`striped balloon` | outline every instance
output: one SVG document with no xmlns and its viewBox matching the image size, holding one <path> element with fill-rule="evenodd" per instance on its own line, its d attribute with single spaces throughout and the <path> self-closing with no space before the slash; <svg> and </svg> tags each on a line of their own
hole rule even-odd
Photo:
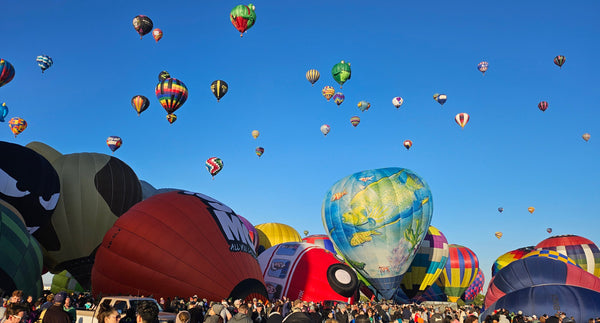
<svg viewBox="0 0 600 323">
<path fill-rule="evenodd" d="M 318 246 L 329 251 L 335 255 L 337 254 L 337 253 L 333 245 L 333 244 L 328 235 L 322 234 L 317 234 L 313 235 L 310 235 L 302 239 L 303 242 L 310 243 Z"/>
<path fill-rule="evenodd" d="M 311 69 L 306 72 L 306 78 L 314 87 L 314 83 L 316 83 L 320 77 L 320 73 L 315 69 Z"/>
<path fill-rule="evenodd" d="M 524 256 L 523 257 L 522 259 L 533 257 L 542 257 L 560 261 L 577 267 L 581 268 L 574 260 L 567 256 L 556 251 L 552 250 L 543 249 L 539 249 L 531 252 Z"/>
<path fill-rule="evenodd" d="M 162 107 L 166 110 L 168 114 L 172 114 L 178 109 L 186 102 L 188 95 L 188 90 L 184 83 L 174 78 L 168 78 L 157 84 L 155 89 L 155 93 Z"/>
<path fill-rule="evenodd" d="M 466 303 L 470 303 L 474 301 L 475 297 L 483 290 L 483 287 L 485 283 L 485 278 L 482 270 L 478 268 L 478 272 L 476 278 L 463 295 L 462 298 Z"/>
<path fill-rule="evenodd" d="M 333 87 L 329 86 L 325 86 L 322 90 L 322 94 L 327 100 L 328 101 L 332 98 L 335 93 L 335 89 Z"/>
<path fill-rule="evenodd" d="M 38 64 L 42 71 L 42 73 L 47 69 L 53 65 L 53 59 L 46 55 L 39 55 L 41 56 L 37 56 L 36 60 Z"/>
<path fill-rule="evenodd" d="M 562 235 L 560 236 L 554 236 L 544 240 L 535 246 L 536 249 L 544 249 L 556 251 L 573 259 L 581 268 L 594 275 L 600 278 L 600 249 L 591 241 L 582 237 L 574 235 Z"/>
<path fill-rule="evenodd" d="M 522 258 L 530 252 L 535 249 L 534 245 L 525 247 L 510 251 L 498 257 L 492 266 L 492 277 L 494 277 L 498 271 L 509 264 L 514 261 Z"/>
<path fill-rule="evenodd" d="M 547 101 L 542 101 L 538 103 L 538 108 L 543 112 L 545 112 L 549 105 Z"/>
<path fill-rule="evenodd" d="M 355 127 L 360 123 L 360 117 L 356 116 L 352 116 L 350 120 L 351 124 Z"/>
<path fill-rule="evenodd" d="M 7 61 L 3 59 L 0 59 L 0 88 L 8 83 L 13 79 L 15 74 L 15 70 L 12 64 Z"/>
<path fill-rule="evenodd" d="M 334 101 L 338 106 L 339 107 L 343 101 L 344 101 L 345 97 L 342 93 L 338 92 L 336 93 L 335 93 L 333 97 Z"/>
<path fill-rule="evenodd" d="M 208 159 L 207 158 L 206 164 L 205 162 L 206 167 L 210 174 L 214 177 L 215 176 L 222 170 L 223 166 L 223 162 L 220 158 L 216 157 L 212 157 Z"/>
<path fill-rule="evenodd" d="M 437 228 L 430 226 L 427 233 L 416 254 L 409 268 L 402 279 L 401 286 L 406 295 L 410 298 L 420 295 L 438 279 L 447 262 L 449 253 L 448 243 L 446 237 Z"/>
<path fill-rule="evenodd" d="M 467 288 L 469 287 L 476 277 L 479 267 L 479 262 L 477 256 L 470 248 L 458 245 L 452 244 L 448 246 L 449 250 L 449 256 L 445 266 L 438 280 L 444 292 L 448 297 L 448 300 L 452 302 L 456 302 Z"/>
<path fill-rule="evenodd" d="M 458 125 L 460 125 L 464 130 L 465 125 L 469 122 L 470 117 L 469 114 L 465 113 L 460 113 L 455 116 L 455 120 Z"/>
<path fill-rule="evenodd" d="M 149 106 L 150 102 L 147 97 L 146 97 L 142 95 L 136 95 L 131 99 L 131 103 L 137 113 L 138 117 L 139 116 L 141 112 L 145 111 Z"/>
<path fill-rule="evenodd" d="M 554 58 L 554 63 L 561 68 L 564 63 L 566 60 L 565 56 L 561 55 L 559 55 Z"/>
</svg>

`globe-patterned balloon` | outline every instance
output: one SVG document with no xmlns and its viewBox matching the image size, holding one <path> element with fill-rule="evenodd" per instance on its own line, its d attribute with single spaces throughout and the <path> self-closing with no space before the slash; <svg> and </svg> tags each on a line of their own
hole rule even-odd
<svg viewBox="0 0 600 323">
<path fill-rule="evenodd" d="M 403 276 L 410 265 L 426 234 L 431 220 L 433 205 L 431 192 L 426 182 L 414 172 L 405 168 L 392 167 L 362 171 L 348 176 L 335 183 L 326 194 L 322 208 L 322 218 L 324 227 L 337 249 L 347 262 L 372 284 L 385 299 L 391 299 L 399 287 Z"/>
<path fill-rule="evenodd" d="M 600 277 L 600 249 L 593 242 L 586 238 L 574 235 L 561 235 L 548 238 L 539 243 L 534 247 L 538 250 L 541 249 L 554 250 L 574 260 L 581 268 L 598 277 Z"/>
</svg>

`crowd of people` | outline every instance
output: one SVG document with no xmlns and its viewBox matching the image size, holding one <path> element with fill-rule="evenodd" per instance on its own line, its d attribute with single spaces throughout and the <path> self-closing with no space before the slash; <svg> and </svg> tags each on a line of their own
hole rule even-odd
<svg viewBox="0 0 600 323">
<path fill-rule="evenodd" d="M 210 302 L 195 295 L 186 300 L 179 298 L 168 300 L 161 298 L 158 302 L 161 307 L 153 302 L 141 302 L 135 309 L 131 308 L 124 313 L 106 304 L 95 304 L 94 300 L 89 294 L 72 295 L 62 292 L 51 294 L 34 302 L 31 296 L 23 300 L 23 293 L 17 290 L 2 304 L 5 310 L 0 323 L 77 323 L 76 308 L 87 309 L 94 309 L 98 306 L 97 317 L 98 323 L 158 323 L 158 313 L 162 310 L 176 314 L 175 323 L 476 323 L 480 321 L 486 323 L 579 323 L 564 313 L 558 312 L 552 315 L 543 314 L 539 318 L 535 315 L 525 315 L 520 311 L 513 313 L 506 310 L 497 310 L 484 318 L 480 318 L 481 309 L 477 307 L 444 307 L 424 306 L 413 304 L 402 304 L 362 302 L 350 305 L 342 302 L 309 302 L 284 298 L 273 302 L 265 302 L 255 298 L 246 302 L 241 300 Z M 590 318 L 587 323 L 599 323 L 600 318 Z"/>
</svg>

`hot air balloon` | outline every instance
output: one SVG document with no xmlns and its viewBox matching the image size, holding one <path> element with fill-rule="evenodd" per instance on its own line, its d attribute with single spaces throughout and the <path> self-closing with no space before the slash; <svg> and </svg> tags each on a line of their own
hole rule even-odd
<svg viewBox="0 0 600 323">
<path fill-rule="evenodd" d="M 479 71 L 483 73 L 484 76 L 487 70 L 489 65 L 487 61 L 483 61 L 479 63 L 477 67 Z"/>
<path fill-rule="evenodd" d="M 207 169 L 214 179 L 214 175 L 215 176 L 222 170 L 223 166 L 223 162 L 220 158 L 216 157 L 211 157 L 210 159 L 209 157 L 205 163 L 205 165 Z"/>
<path fill-rule="evenodd" d="M 469 122 L 470 117 L 469 114 L 465 113 L 460 113 L 455 116 L 455 120 L 458 125 L 460 125 L 464 130 L 465 125 Z"/>
<path fill-rule="evenodd" d="M 167 113 L 166 118 L 170 124 L 172 124 L 177 120 L 177 116 L 175 114 L 171 113 L 172 114 L 168 114 Z"/>
<path fill-rule="evenodd" d="M 406 149 L 409 150 L 412 146 L 412 141 L 410 140 L 405 140 L 403 144 Z"/>
<path fill-rule="evenodd" d="M 166 71 L 161 71 L 158 76 L 159 83 L 169 78 L 171 78 L 170 74 Z"/>
<path fill-rule="evenodd" d="M 104 236 L 102 243 L 98 249 L 92 274 L 93 294 L 118 295 L 134 295 L 141 294 L 167 298 L 182 295 L 200 294 L 211 300 L 232 298 L 239 299 L 258 297 L 266 300 L 267 295 L 260 267 L 257 261 L 250 235 L 243 222 L 229 207 L 214 199 L 202 194 L 179 190 L 155 195 L 137 204 L 119 218 Z"/>
<path fill-rule="evenodd" d="M 41 68 L 42 72 L 43 74 L 44 72 L 44 71 L 53 65 L 53 59 L 46 55 L 39 55 L 41 56 L 37 56 L 36 60 L 39 67 Z"/>
<path fill-rule="evenodd" d="M 437 228 L 430 226 L 427 233 L 416 254 L 409 268 L 404 275 L 401 284 L 402 289 L 409 298 L 414 298 L 421 294 L 435 283 L 444 268 L 448 258 L 449 252 L 448 243 L 446 237 Z"/>
<path fill-rule="evenodd" d="M 552 228 L 548 228 L 546 229 L 547 233 L 550 233 L 548 234 L 552 233 Z"/>
<path fill-rule="evenodd" d="M 371 283 L 374 288 L 386 299 L 391 299 L 399 287 L 403 275 L 410 265 L 429 227 L 432 213 L 432 196 L 428 185 L 413 171 L 402 168 L 386 168 L 363 171 L 350 175 L 336 182 L 325 195 L 322 208 L 322 218 L 324 227 L 340 253 L 349 264 Z"/>
<path fill-rule="evenodd" d="M 2 105 L 0 105 L 0 122 L 5 122 L 5 118 L 8 114 L 8 110 L 9 111 L 7 106 L 6 103 L 2 103 Z"/>
<path fill-rule="evenodd" d="M 4 260 L 0 262 L 0 289 L 5 291 L 22 290 L 25 295 L 31 295 L 35 298 L 40 295 L 43 287 L 41 278 L 42 268 L 42 253 L 38 242 L 28 232 L 22 219 L 17 213 L 15 209 L 0 199 L 0 256 Z"/>
<path fill-rule="evenodd" d="M 591 135 L 588 133 L 586 133 L 582 135 L 582 137 L 586 142 L 590 140 L 589 139 L 591 138 Z"/>
<path fill-rule="evenodd" d="M 529 214 L 530 212 L 532 214 L 535 210 L 535 208 L 533 207 L 528 207 Z"/>
<path fill-rule="evenodd" d="M 574 235 L 561 235 L 559 236 L 553 236 L 542 241 L 535 246 L 536 249 L 553 250 L 572 259 L 584 270 L 600 278 L 600 250 L 593 242 L 586 238 Z"/>
<path fill-rule="evenodd" d="M 50 291 L 55 294 L 59 292 L 64 291 L 70 294 L 75 292 L 82 293 L 86 291 L 72 275 L 68 271 L 64 270 L 59 273 L 53 276 Z"/>
<path fill-rule="evenodd" d="M 548 102 L 544 101 L 542 101 L 538 103 L 538 108 L 543 112 L 545 112 L 548 107 Z"/>
<path fill-rule="evenodd" d="M 3 59 L 0 59 L 0 88 L 8 83 L 13 79 L 15 74 L 15 70 L 12 64 L 7 61 Z"/>
<path fill-rule="evenodd" d="M 494 277 L 497 272 L 509 264 L 514 261 L 522 258 L 529 253 L 534 250 L 534 246 L 523 247 L 515 250 L 510 251 L 502 255 L 496 259 L 492 266 L 492 277 Z"/>
<path fill-rule="evenodd" d="M 251 133 L 253 138 L 256 139 L 257 139 L 257 138 L 259 135 L 260 134 L 258 130 L 253 130 Z"/>
<path fill-rule="evenodd" d="M 438 281 L 434 282 L 429 288 L 426 289 L 424 293 L 414 298 L 413 297 L 413 301 L 419 302 L 430 301 L 442 301 L 446 302 L 447 301 L 447 297 L 442 290 L 441 286 L 438 283 Z"/>
<path fill-rule="evenodd" d="M 122 140 L 120 137 L 116 136 L 109 136 L 106 141 L 107 144 L 109 148 L 113 153 L 118 149 L 120 148 L 122 144 Z"/>
<path fill-rule="evenodd" d="M 309 232 L 308 230 L 304 230 L 303 232 L 305 236 L 307 236 Z"/>
<path fill-rule="evenodd" d="M 302 240 L 301 236 L 295 229 L 288 225 L 279 223 L 263 223 L 255 226 L 259 236 L 259 242 L 258 253 L 260 254 L 264 251 L 276 245 L 287 242 L 301 242 Z"/>
<path fill-rule="evenodd" d="M 392 104 L 397 108 L 400 108 L 398 107 L 402 106 L 403 102 L 404 101 L 402 97 L 394 97 L 392 100 Z"/>
<path fill-rule="evenodd" d="M 498 207 L 498 210 L 501 214 L 503 212 L 504 208 L 502 207 Z"/>
<path fill-rule="evenodd" d="M 27 123 L 24 119 L 17 117 L 12 117 L 9 122 L 9 126 L 11 130 L 15 136 L 15 138 L 27 128 Z"/>
<path fill-rule="evenodd" d="M 320 302 L 324 300 L 333 300 L 348 302 L 349 298 L 355 296 L 359 286 L 359 281 L 354 271 L 348 266 L 342 263 L 331 253 L 324 249 L 308 243 L 288 242 L 269 248 L 258 257 L 259 262 L 270 299 L 279 299 L 284 296 L 309 302 Z"/>
<path fill-rule="evenodd" d="M 227 92 L 228 90 L 228 84 L 224 81 L 220 80 L 217 80 L 213 81 L 210 87 L 211 90 L 213 94 L 217 99 L 218 102 Z"/>
<path fill-rule="evenodd" d="M 555 57 L 554 60 L 553 60 L 556 65 L 560 67 L 558 68 L 562 68 L 562 66 L 565 62 L 566 59 L 565 56 L 559 55 Z"/>
<path fill-rule="evenodd" d="M 256 253 L 259 245 L 259 240 L 258 233 L 255 227 L 244 217 L 240 215 L 238 215 L 238 216 L 243 223 L 246 228 L 249 232 L 250 237 L 254 247 L 254 250 Z"/>
<path fill-rule="evenodd" d="M 230 13 L 230 21 L 234 26 L 240 33 L 240 37 L 242 37 L 244 32 L 253 26 L 256 20 L 255 7 L 253 4 L 245 5 L 240 4 L 233 8 Z"/>
<path fill-rule="evenodd" d="M 362 112 L 366 111 L 370 108 L 371 104 L 369 102 L 365 101 L 360 101 L 357 105 L 358 107 L 361 111 Z"/>
<path fill-rule="evenodd" d="M 351 124 L 355 127 L 360 123 L 360 117 L 356 116 L 352 116 L 350 120 Z"/>
<path fill-rule="evenodd" d="M 341 62 L 334 65 L 331 72 L 333 77 L 337 83 L 339 83 L 341 89 L 345 82 L 351 78 L 351 70 L 350 63 L 347 63 L 342 60 Z"/>
<path fill-rule="evenodd" d="M 329 86 L 325 86 L 322 90 L 322 94 L 327 100 L 328 101 L 332 98 L 335 92 L 335 90 L 333 87 Z"/>
<path fill-rule="evenodd" d="M 540 248 L 530 252 L 522 257 L 522 259 L 532 257 L 540 257 L 549 258 L 554 260 L 563 262 L 570 265 L 581 268 L 575 261 L 566 255 L 554 250 L 548 249 L 544 249 Z"/>
<path fill-rule="evenodd" d="M 176 79 L 172 78 L 168 78 L 158 83 L 155 89 L 155 92 L 158 99 L 163 108 L 166 110 L 168 114 L 172 114 L 184 104 L 187 99 L 188 95 L 188 90 L 184 83 Z"/>
<path fill-rule="evenodd" d="M 155 28 L 152 32 L 153 37 L 157 43 L 163 36 L 163 33 L 161 29 L 157 28 Z"/>
<path fill-rule="evenodd" d="M 38 229 L 37 238 L 43 248 L 45 266 L 54 272 L 68 270 L 86 290 L 90 288 L 90 276 L 94 260 L 95 252 L 106 232 L 122 214 L 143 198 L 139 180 L 134 172 L 127 164 L 110 155 L 94 153 L 76 153 L 63 155 L 51 147 L 39 142 L 31 142 L 27 146 L 45 157 L 56 170 L 60 179 L 60 197 L 48 226 Z"/>
<path fill-rule="evenodd" d="M 138 116 L 149 107 L 150 102 L 147 97 L 146 97 L 142 95 L 136 95 L 131 99 L 131 103 L 137 113 Z"/>
<path fill-rule="evenodd" d="M 314 87 L 314 83 L 316 83 L 320 77 L 320 73 L 315 69 L 311 69 L 306 72 L 306 78 Z"/>
<path fill-rule="evenodd" d="M 153 27 L 153 23 L 151 19 L 148 17 L 143 15 L 139 15 L 135 17 L 134 16 L 133 23 L 134 29 L 137 31 L 140 36 L 140 40 L 145 35 L 151 32 Z"/>
<path fill-rule="evenodd" d="M 57 172 L 46 158 L 33 150 L 16 144 L 0 141 L 0 150 L 5 158 L 0 158 L 0 200 L 5 202 L 15 209 L 15 213 L 21 218 L 30 233 L 39 239 L 37 230 L 49 224 L 60 195 L 60 180 Z"/>
<path fill-rule="evenodd" d="M 499 239 L 502 238 L 503 234 L 504 233 L 497 231 L 499 232 L 495 232 L 495 237 Z"/>
<path fill-rule="evenodd" d="M 439 279 L 440 285 L 445 294 L 447 295 L 450 302 L 456 302 L 460 297 L 473 282 L 477 274 L 479 267 L 479 262 L 475 253 L 470 249 L 463 246 L 453 244 L 449 246 L 449 257 L 444 269 Z"/>
<path fill-rule="evenodd" d="M 330 131 L 330 126 L 326 124 L 323 124 L 320 128 L 321 132 L 326 136 Z"/>
<path fill-rule="evenodd" d="M 477 275 L 473 282 L 467 289 L 464 293 L 461 298 L 462 299 L 468 304 L 472 303 L 480 292 L 483 290 L 483 287 L 485 283 L 485 278 L 482 270 L 478 268 Z"/>
<path fill-rule="evenodd" d="M 323 234 L 316 234 L 308 236 L 308 231 L 305 231 L 305 236 L 306 237 L 302 238 L 302 242 L 304 242 L 316 245 L 326 250 L 327 250 L 335 255 L 337 252 L 334 247 L 333 243 L 327 235 Z"/>
<path fill-rule="evenodd" d="M 259 157 L 261 157 L 264 152 L 264 148 L 262 147 L 257 147 L 255 150 L 256 155 Z"/>
<path fill-rule="evenodd" d="M 342 103 L 344 101 L 345 97 L 342 93 L 338 92 L 336 93 L 335 93 L 333 97 L 334 101 L 338 106 L 339 107 Z"/>
<path fill-rule="evenodd" d="M 434 99 L 441 105 L 443 105 L 446 101 L 447 100 L 447 96 L 444 94 L 437 94 L 437 93 L 434 95 Z"/>
</svg>

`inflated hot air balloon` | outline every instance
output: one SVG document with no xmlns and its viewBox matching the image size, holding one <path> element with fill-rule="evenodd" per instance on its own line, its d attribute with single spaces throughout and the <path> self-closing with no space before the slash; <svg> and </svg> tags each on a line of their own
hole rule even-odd
<svg viewBox="0 0 600 323">
<path fill-rule="evenodd" d="M 402 97 L 394 97 L 392 100 L 392 104 L 397 108 L 400 108 L 398 107 L 402 106 L 403 102 L 404 101 Z"/>
<path fill-rule="evenodd" d="M 106 234 L 97 252 L 92 275 L 92 293 L 108 295 L 152 295 L 157 298 L 199 294 L 208 299 L 217 300 L 230 298 L 239 299 L 258 297 L 265 299 L 267 295 L 260 267 L 257 261 L 250 235 L 243 222 L 230 208 L 220 202 L 202 194 L 179 190 L 155 195 L 137 204 L 119 218 Z"/>
<path fill-rule="evenodd" d="M 261 157 L 264 152 L 264 148 L 262 147 L 257 147 L 255 150 L 256 155 L 259 157 Z"/>
<path fill-rule="evenodd" d="M 438 93 L 434 93 L 433 98 L 436 102 L 437 101 L 440 94 Z"/>
<path fill-rule="evenodd" d="M 320 129 L 323 134 L 324 135 L 326 136 L 330 131 L 330 126 L 326 124 L 325 124 L 321 126 Z"/>
<path fill-rule="evenodd" d="M 166 118 L 170 124 L 172 124 L 177 120 L 177 116 L 175 114 L 171 113 L 172 114 L 168 114 L 167 113 Z"/>
<path fill-rule="evenodd" d="M 557 251 L 548 249 L 536 249 L 523 256 L 522 259 L 532 257 L 539 257 L 548 258 L 566 263 L 567 264 L 575 266 L 581 268 L 575 261 L 566 255 L 563 254 Z"/>
<path fill-rule="evenodd" d="M 487 309 L 498 307 L 497 302 L 506 297 L 512 298 L 515 296 L 508 296 L 514 293 L 526 293 L 519 298 L 519 309 L 504 307 L 509 310 L 521 310 L 525 313 L 553 313 L 557 310 L 556 305 L 560 305 L 560 310 L 575 316 L 580 311 L 578 306 L 569 311 L 568 304 L 572 302 L 569 297 L 563 297 L 561 290 L 572 288 L 583 288 L 597 293 L 596 298 L 600 306 L 600 278 L 594 276 L 575 266 L 546 257 L 528 257 L 513 262 L 498 272 L 489 284 L 484 303 Z M 575 303 L 583 303 L 586 298 L 577 297 Z M 537 293 L 546 292 L 544 301 Z M 531 305 L 535 306 L 534 310 Z"/>
<path fill-rule="evenodd" d="M 551 234 L 552 232 L 552 228 L 548 228 L 546 229 L 547 233 Z"/>
<path fill-rule="evenodd" d="M 184 83 L 174 78 L 168 78 L 158 83 L 155 90 L 156 95 L 161 105 L 166 110 L 168 114 L 172 114 L 178 109 L 186 102 L 188 95 L 188 90 Z"/>
<path fill-rule="evenodd" d="M 142 95 L 137 95 L 132 98 L 131 103 L 133 107 L 137 113 L 138 116 L 149 107 L 150 102 L 147 97 L 146 97 Z"/>
<path fill-rule="evenodd" d="M 212 176 L 213 179 L 222 169 L 223 167 L 223 162 L 220 158 L 216 157 L 211 157 L 210 159 L 209 157 L 205 163 L 205 165 L 207 169 Z"/>
<path fill-rule="evenodd" d="M 122 144 L 122 140 L 120 137 L 116 136 L 109 136 L 106 141 L 107 144 L 109 148 L 113 153 L 118 149 L 120 148 Z"/>
<path fill-rule="evenodd" d="M 251 133 L 253 138 L 256 139 L 257 139 L 260 133 L 258 130 L 253 130 Z"/>
<path fill-rule="evenodd" d="M 306 72 L 306 78 L 314 87 L 314 83 L 316 83 L 320 77 L 320 73 L 315 69 L 311 69 Z"/>
<path fill-rule="evenodd" d="M 12 64 L 7 61 L 3 59 L 0 59 L 0 88 L 8 83 L 13 79 L 15 74 L 15 70 Z"/>
<path fill-rule="evenodd" d="M 303 232 L 305 236 L 307 236 L 309 232 L 308 230 L 304 230 Z"/>
<path fill-rule="evenodd" d="M 364 101 L 360 101 L 357 105 L 358 107 L 361 111 L 362 112 L 366 111 L 370 108 L 371 104 L 369 102 L 362 100 Z"/>
<path fill-rule="evenodd" d="M 402 289 L 409 298 L 414 298 L 421 294 L 435 283 L 446 264 L 449 253 L 448 243 L 446 237 L 437 228 L 430 226 L 427 233 L 416 254 L 409 268 L 404 275 L 401 284 Z"/>
<path fill-rule="evenodd" d="M 532 214 L 535 210 L 535 208 L 533 207 L 528 207 L 529 214 L 530 212 Z"/>
<path fill-rule="evenodd" d="M 36 61 L 39 67 L 41 68 L 42 72 L 43 74 L 45 70 L 49 68 L 53 65 L 53 59 L 46 55 L 39 55 L 41 56 L 37 56 Z"/>
<path fill-rule="evenodd" d="M 23 220 L 15 209 L 4 201 L 0 200 L 0 256 L 2 260 L 0 263 L 0 289 L 7 291 L 22 290 L 25 295 L 32 295 L 35 299 L 41 294 L 43 285 L 41 280 L 42 268 L 42 253 L 38 243 L 28 232 Z"/>
<path fill-rule="evenodd" d="M 483 289 L 483 287 L 485 283 L 485 278 L 482 270 L 478 268 L 477 274 L 474 280 L 461 297 L 465 303 L 469 304 L 473 302 L 477 296 Z"/>
<path fill-rule="evenodd" d="M 334 247 L 333 243 L 327 235 L 323 234 L 315 234 L 313 235 L 307 236 L 303 238 L 302 237 L 302 242 L 313 244 L 327 250 L 335 255 L 337 252 Z M 305 231 L 305 235 L 307 235 L 309 231 Z"/>
<path fill-rule="evenodd" d="M 561 55 L 559 55 L 555 57 L 554 60 L 553 60 L 556 65 L 560 67 L 558 68 L 562 68 L 562 66 L 565 62 L 566 60 L 565 56 Z"/>
<path fill-rule="evenodd" d="M 354 271 L 347 265 L 341 262 L 330 252 L 313 244 L 294 242 L 287 242 L 269 248 L 258 257 L 259 262 L 270 299 L 280 299 L 284 296 L 309 302 L 319 302 L 326 300 L 348 302 L 349 298 L 355 296 L 359 286 L 359 281 Z"/>
<path fill-rule="evenodd" d="M 256 253 L 259 245 L 259 238 L 258 233 L 255 227 L 244 217 L 240 215 L 237 216 L 241 219 L 244 224 L 244 225 L 249 232 L 250 237 L 254 247 L 254 250 Z"/>
<path fill-rule="evenodd" d="M 487 61 L 483 61 L 479 63 L 477 67 L 479 71 L 483 73 L 484 76 L 486 71 L 487 71 L 489 64 Z"/>
<path fill-rule="evenodd" d="M 589 139 L 591 138 L 591 135 L 588 133 L 586 133 L 582 135 L 582 137 L 586 142 L 590 140 Z"/>
<path fill-rule="evenodd" d="M 503 212 L 504 208 L 502 207 L 498 207 L 498 210 L 501 214 Z"/>
<path fill-rule="evenodd" d="M 573 259 L 581 268 L 594 275 L 600 278 L 600 250 L 591 240 L 575 235 L 561 235 L 559 236 L 553 236 L 542 241 L 535 246 L 536 249 L 554 250 Z"/>
<path fill-rule="evenodd" d="M 55 294 L 59 292 L 64 291 L 70 294 L 75 292 L 80 293 L 85 292 L 84 288 L 78 282 L 68 271 L 64 270 L 59 273 L 53 276 L 50 291 Z"/>
<path fill-rule="evenodd" d="M 288 225 L 279 223 L 263 223 L 255 226 L 259 236 L 259 243 L 258 252 L 259 254 L 273 246 L 283 243 L 288 242 L 301 242 L 302 240 L 301 236 L 295 229 Z"/>
<path fill-rule="evenodd" d="M 5 122 L 5 118 L 8 114 L 8 110 L 9 111 L 7 106 L 6 103 L 2 103 L 2 105 L 0 105 L 0 122 Z"/>
<path fill-rule="evenodd" d="M 412 146 L 412 141 L 410 140 L 405 140 L 403 144 L 406 149 L 409 150 Z"/>
<path fill-rule="evenodd" d="M 329 86 L 325 86 L 322 90 L 322 94 L 327 100 L 328 101 L 332 98 L 335 93 L 335 89 L 333 87 Z"/>
<path fill-rule="evenodd" d="M 356 116 L 352 116 L 350 120 L 351 124 L 355 127 L 360 123 L 360 117 Z"/>
<path fill-rule="evenodd" d="M 548 107 L 548 102 L 544 101 L 542 101 L 538 103 L 538 107 L 541 111 L 545 112 Z"/>
<path fill-rule="evenodd" d="M 465 113 L 460 113 L 455 116 L 455 120 L 458 125 L 460 125 L 464 130 L 465 125 L 469 122 L 470 117 L 469 114 Z"/>
<path fill-rule="evenodd" d="M 345 97 L 342 93 L 338 92 L 336 93 L 335 93 L 333 97 L 334 101 L 337 105 L 339 107 L 342 103 L 344 101 Z"/>
<path fill-rule="evenodd" d="M 234 26 L 240 33 L 240 37 L 242 37 L 244 32 L 253 26 L 256 20 L 255 7 L 253 4 L 245 5 L 240 4 L 233 8 L 230 13 L 230 21 Z"/>
<path fill-rule="evenodd" d="M 438 93 L 437 98 L 435 94 L 434 97 L 434 99 L 441 105 L 442 105 L 446 102 L 447 98 L 448 97 L 444 94 L 439 94 Z"/>
<path fill-rule="evenodd" d="M 451 244 L 449 247 L 449 257 L 444 269 L 440 275 L 439 282 L 442 289 L 447 296 L 450 302 L 456 302 L 460 297 L 473 282 L 477 274 L 479 267 L 479 262 L 477 256 L 471 249 L 459 245 Z"/>
<path fill-rule="evenodd" d="M 503 233 L 498 231 L 499 232 L 495 232 L 495 237 L 499 239 L 501 239 L 503 235 Z"/>
<path fill-rule="evenodd" d="M 9 126 L 11 130 L 15 136 L 15 138 L 27 128 L 27 123 L 24 119 L 17 117 L 12 117 L 9 122 Z"/>
<path fill-rule="evenodd" d="M 322 218 L 324 227 L 340 253 L 349 264 L 371 283 L 374 288 L 387 300 L 395 295 L 404 274 L 410 265 L 428 230 L 433 210 L 431 192 L 428 186 L 416 173 L 407 169 L 395 167 L 362 171 L 348 176 L 335 183 L 325 195 L 322 208 Z"/>
<path fill-rule="evenodd" d="M 218 102 L 227 92 L 228 90 L 228 84 L 224 81 L 220 80 L 217 80 L 213 81 L 210 87 L 211 90 L 213 94 L 217 99 Z"/>
<path fill-rule="evenodd" d="M 137 31 L 140 36 L 140 40 L 145 35 L 151 32 L 153 28 L 153 24 L 152 20 L 148 17 L 144 15 L 139 15 L 135 17 L 134 16 L 133 23 L 134 29 Z"/>
<path fill-rule="evenodd" d="M 155 28 L 152 32 L 153 37 L 157 43 L 163 36 L 163 33 L 161 29 L 157 28 Z"/>
<path fill-rule="evenodd" d="M 493 264 L 491 269 L 493 278 L 497 272 L 509 264 L 514 261 L 522 258 L 529 253 L 534 250 L 534 246 L 523 247 L 515 250 L 510 251 L 500 256 L 496 260 Z"/>
<path fill-rule="evenodd" d="M 346 63 L 346 62 L 342 60 L 341 62 L 334 65 L 331 72 L 333 77 L 337 83 L 339 83 L 341 89 L 345 82 L 351 78 L 351 70 L 350 63 Z"/>
<path fill-rule="evenodd" d="M 127 164 L 116 158 L 105 154 L 91 153 L 77 153 L 63 155 L 51 147 L 39 142 L 31 142 L 27 146 L 42 155 L 50 162 L 60 178 L 60 197 L 48 225 L 39 229 L 35 236 L 43 247 L 45 266 L 55 273 L 66 269 L 88 290 L 90 286 L 90 275 L 94 260 L 95 252 L 106 232 L 122 214 L 143 198 L 140 183 L 135 173 Z"/>
<path fill-rule="evenodd" d="M 171 78 L 170 74 L 166 71 L 161 71 L 158 76 L 159 83 L 169 78 Z"/>
</svg>

